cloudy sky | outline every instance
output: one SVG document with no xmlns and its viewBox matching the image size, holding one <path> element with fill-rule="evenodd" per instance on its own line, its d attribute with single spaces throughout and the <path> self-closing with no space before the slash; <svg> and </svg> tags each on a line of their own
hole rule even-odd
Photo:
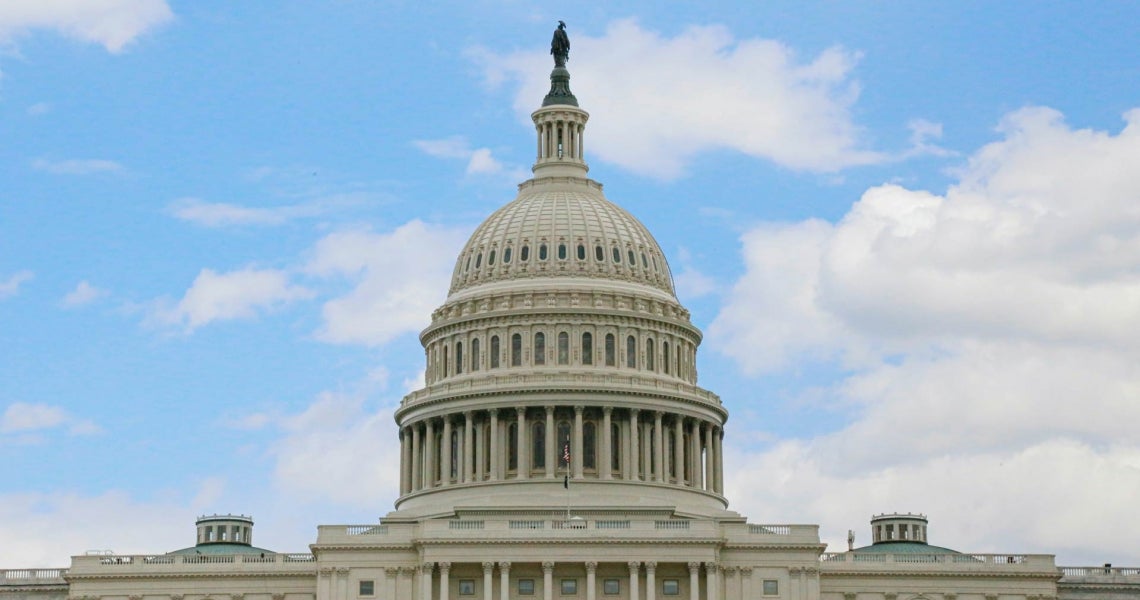
<svg viewBox="0 0 1140 600">
<path fill-rule="evenodd" d="M 393 406 L 423 379 L 417 334 L 445 295 L 453 258 L 468 234 L 528 176 L 534 146 L 529 116 L 546 91 L 549 34 L 559 18 L 570 26 L 572 88 L 591 117 L 587 137 L 591 176 L 605 183 L 608 197 L 644 220 L 668 254 L 681 298 L 706 334 L 699 360 L 702 385 L 720 394 L 729 409 L 726 468 L 731 506 L 757 523 L 817 523 L 833 550 L 842 549 L 849 528 L 866 544 L 870 514 L 896 510 L 930 514 L 932 542 L 968 552 L 1057 553 L 1060 564 L 1140 564 L 1140 184 L 1140 65 L 1135 36 L 1140 6 L 1128 3 L 992 3 L 616 2 L 575 8 L 525 2 L 246 2 L 150 0 L 9 0 L 0 4 L 0 499 L 0 568 L 63 566 L 83 551 L 163 552 L 192 544 L 194 516 L 220 511 L 254 515 L 258 546 L 305 552 L 318 524 L 373 522 L 392 508 L 398 480 Z"/>
</svg>

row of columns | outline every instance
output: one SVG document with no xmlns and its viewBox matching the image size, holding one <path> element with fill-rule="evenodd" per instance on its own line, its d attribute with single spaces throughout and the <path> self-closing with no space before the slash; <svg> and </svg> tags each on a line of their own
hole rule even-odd
<svg viewBox="0 0 1140 600">
<path fill-rule="evenodd" d="M 705 573 L 705 589 L 704 600 L 720 600 L 724 598 L 751 598 L 752 567 L 723 567 L 715 563 L 688 562 L 690 600 L 702 600 L 700 593 L 701 574 L 702 566 Z M 633 600 L 656 600 L 657 589 L 656 578 L 657 562 L 628 561 L 628 599 Z M 419 567 L 421 600 L 434 600 L 435 570 L 439 571 L 439 589 L 438 600 L 449 600 L 451 562 L 425 562 Z M 511 596 L 510 576 L 511 562 L 482 562 L 483 575 L 482 582 L 484 600 L 493 600 L 494 584 L 494 568 L 499 567 L 499 600 L 508 600 Z M 597 562 L 584 562 L 586 570 L 585 600 L 597 600 Z M 543 573 L 542 600 L 553 600 L 553 576 L 556 562 L 546 561 L 541 563 Z M 397 591 L 395 579 L 398 573 L 410 573 L 412 569 L 398 569 L 390 568 L 386 570 L 390 593 L 387 598 L 394 598 Z M 643 595 L 640 589 L 641 569 L 644 569 L 646 588 Z M 722 596 L 720 588 L 723 573 L 726 590 Z"/>
<path fill-rule="evenodd" d="M 545 159 L 566 158 L 578 160 L 584 160 L 584 146 L 583 141 L 584 123 L 564 120 L 546 121 L 536 124 L 536 128 L 538 144 L 536 160 L 541 161 Z M 559 155 L 558 142 L 561 138 L 562 142 L 562 154 Z"/>
<path fill-rule="evenodd" d="M 643 422 L 640 409 L 630 409 L 615 417 L 612 407 L 601 407 L 601 422 L 595 424 L 595 470 L 597 478 L 672 483 L 723 494 L 722 428 L 715 423 L 673 414 L 671 427 L 664 426 L 667 413 L 652 410 Z M 457 484 L 507 479 L 510 448 L 505 447 L 510 438 L 506 433 L 510 423 L 499 416 L 510 409 L 489 409 L 426 419 L 401 427 L 401 494 Z M 516 407 L 514 421 L 517 425 L 515 456 L 517 461 L 516 480 L 533 478 L 531 424 L 527 407 Z M 565 469 L 556 439 L 555 406 L 544 406 L 544 466 L 542 476 L 553 479 Z M 573 406 L 573 422 L 570 441 L 571 463 L 569 467 L 574 478 L 584 478 L 584 405 Z M 616 473 L 612 467 L 613 427 L 615 421 L 619 426 L 619 467 Z M 669 475 L 666 462 L 667 435 L 673 443 L 674 476 Z M 454 454 L 451 440 L 457 439 Z"/>
</svg>

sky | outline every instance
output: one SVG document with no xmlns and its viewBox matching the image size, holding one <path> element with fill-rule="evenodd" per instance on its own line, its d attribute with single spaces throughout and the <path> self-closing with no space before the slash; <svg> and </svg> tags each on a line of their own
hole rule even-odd
<svg viewBox="0 0 1140 600">
<path fill-rule="evenodd" d="M 1140 434 L 1140 58 L 1134 36 L 1140 5 L 1122 2 L 617 2 L 597 3 L 336 1 L 8 0 L 0 4 L 0 482 L 0 568 L 59 567 L 88 550 L 155 553 L 192 545 L 197 515 L 238 512 L 255 517 L 254 544 L 280 551 L 307 551 L 319 524 L 371 523 L 391 511 L 398 487 L 398 445 L 392 413 L 404 394 L 422 385 L 423 355 L 416 336 L 445 296 L 454 258 L 468 235 L 528 177 L 535 145 L 529 117 L 548 88 L 550 34 L 560 18 L 569 26 L 571 88 L 591 116 L 585 138 L 591 177 L 653 232 L 669 259 L 680 299 L 705 335 L 698 357 L 701 385 L 719 394 L 728 410 L 725 469 L 729 506 L 756 523 L 818 523 L 831 551 L 843 550 L 848 529 L 865 545 L 872 513 L 927 513 L 931 543 L 970 552 L 1048 553 L 1065 565 L 1140 565 Z"/>
</svg>

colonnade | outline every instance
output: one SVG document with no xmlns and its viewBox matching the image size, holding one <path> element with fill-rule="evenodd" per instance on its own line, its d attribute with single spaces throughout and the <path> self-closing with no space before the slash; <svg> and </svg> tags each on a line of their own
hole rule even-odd
<svg viewBox="0 0 1140 600">
<path fill-rule="evenodd" d="M 551 479 L 569 474 L 573 478 L 657 482 L 723 493 L 722 428 L 717 422 L 661 411 L 599 407 L 549 405 L 541 407 L 516 407 L 512 409 L 485 409 L 423 419 L 401 427 L 401 494 L 440 487 L 477 482 L 544 478 Z M 568 449 L 570 457 L 569 465 L 563 459 Z"/>
<path fill-rule="evenodd" d="M 548 159 L 566 158 L 580 161 L 584 161 L 584 149 L 583 136 L 585 123 L 572 120 L 553 119 L 536 122 L 536 128 L 538 144 L 536 157 L 538 162 Z"/>
</svg>

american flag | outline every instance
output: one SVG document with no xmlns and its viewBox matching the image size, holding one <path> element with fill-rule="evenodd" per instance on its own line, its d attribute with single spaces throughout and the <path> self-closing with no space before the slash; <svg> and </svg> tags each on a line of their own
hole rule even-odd
<svg viewBox="0 0 1140 600">
<path fill-rule="evenodd" d="M 570 447 L 568 441 L 564 446 L 563 461 L 564 459 L 565 464 L 569 465 L 570 461 Z"/>
</svg>

